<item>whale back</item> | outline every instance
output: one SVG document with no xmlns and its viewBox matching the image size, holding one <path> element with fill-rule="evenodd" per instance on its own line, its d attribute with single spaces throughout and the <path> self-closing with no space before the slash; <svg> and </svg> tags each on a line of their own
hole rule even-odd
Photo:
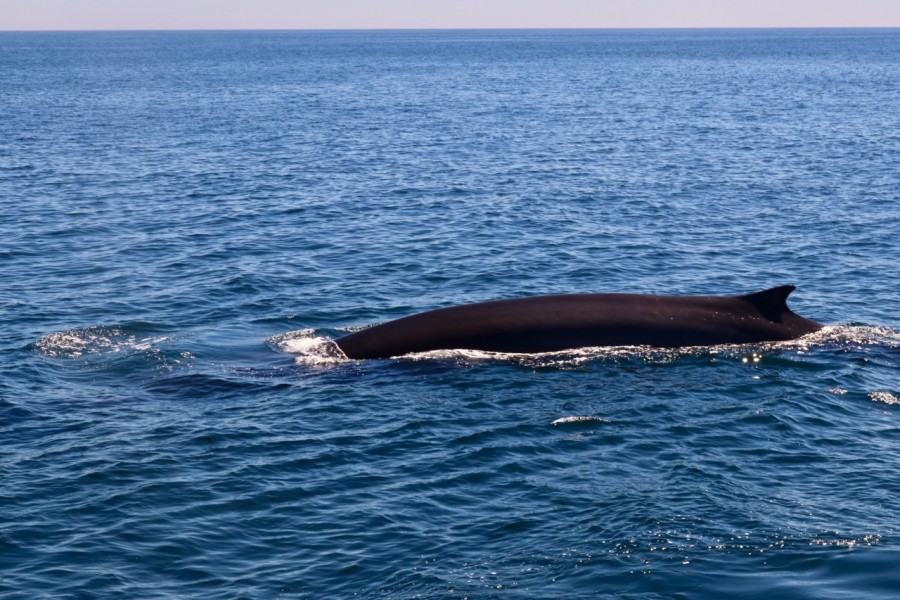
<svg viewBox="0 0 900 600">
<path fill-rule="evenodd" d="M 387 358 L 415 352 L 449 349 L 466 349 L 519 353 L 539 353 L 591 346 L 633 346 L 640 345 L 662 347 L 703 346 L 789 340 L 820 329 L 822 325 L 792 313 L 785 302 L 795 286 L 785 285 L 742 296 L 664 296 L 629 294 L 582 294 L 537 296 L 448 307 L 415 314 L 352 333 L 336 340 L 338 346 L 349 358 Z"/>
</svg>

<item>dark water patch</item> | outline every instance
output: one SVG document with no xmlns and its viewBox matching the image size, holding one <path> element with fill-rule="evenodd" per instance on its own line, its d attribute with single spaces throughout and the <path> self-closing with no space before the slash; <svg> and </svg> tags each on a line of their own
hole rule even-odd
<svg viewBox="0 0 900 600">
<path fill-rule="evenodd" d="M 284 384 L 269 384 L 256 381 L 250 381 L 240 378 L 231 378 L 214 375 L 198 373 L 191 373 L 156 380 L 147 384 L 146 389 L 153 394 L 162 398 L 182 400 L 197 400 L 238 397 L 243 393 L 251 393 L 276 388 Z"/>
</svg>

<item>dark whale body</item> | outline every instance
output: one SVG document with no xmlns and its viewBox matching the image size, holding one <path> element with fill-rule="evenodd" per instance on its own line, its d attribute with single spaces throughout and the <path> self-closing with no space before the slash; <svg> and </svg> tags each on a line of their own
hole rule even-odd
<svg viewBox="0 0 900 600">
<path fill-rule="evenodd" d="M 594 346 L 629 346 L 642 345 L 660 347 L 703 346 L 789 340 L 819 330 L 823 325 L 797 315 L 787 307 L 786 300 L 795 287 L 789 285 L 740 296 L 665 296 L 626 294 L 584 294 L 537 296 L 464 305 L 428 311 L 374 326 L 337 339 L 336 343 L 347 357 L 354 359 L 386 358 L 417 352 L 445 349 L 468 349 L 509 353 L 539 353 Z"/>
</svg>

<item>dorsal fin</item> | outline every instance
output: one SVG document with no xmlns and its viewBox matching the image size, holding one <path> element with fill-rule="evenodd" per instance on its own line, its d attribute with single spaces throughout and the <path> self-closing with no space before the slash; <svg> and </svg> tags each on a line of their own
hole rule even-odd
<svg viewBox="0 0 900 600">
<path fill-rule="evenodd" d="M 761 314 L 772 320 L 777 320 L 778 316 L 789 310 L 786 303 L 788 296 L 797 288 L 793 285 L 783 285 L 758 292 L 744 295 L 739 297 L 750 303 L 759 310 Z"/>
</svg>

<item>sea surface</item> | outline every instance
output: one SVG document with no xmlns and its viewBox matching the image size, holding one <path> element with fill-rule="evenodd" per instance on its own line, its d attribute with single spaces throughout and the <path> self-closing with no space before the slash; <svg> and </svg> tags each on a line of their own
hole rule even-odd
<svg viewBox="0 0 900 600">
<path fill-rule="evenodd" d="M 900 580 L 900 30 L 426 31 L 0 33 L 0 598 L 94 598 L 896 598 Z M 550 293 L 742 294 L 784 284 L 798 285 L 789 303 L 797 313 L 827 324 L 822 332 L 788 343 L 682 349 L 596 348 L 527 357 L 455 350 L 369 361 L 347 360 L 330 341 L 349 331 L 420 311 L 463 303 Z"/>
</svg>

